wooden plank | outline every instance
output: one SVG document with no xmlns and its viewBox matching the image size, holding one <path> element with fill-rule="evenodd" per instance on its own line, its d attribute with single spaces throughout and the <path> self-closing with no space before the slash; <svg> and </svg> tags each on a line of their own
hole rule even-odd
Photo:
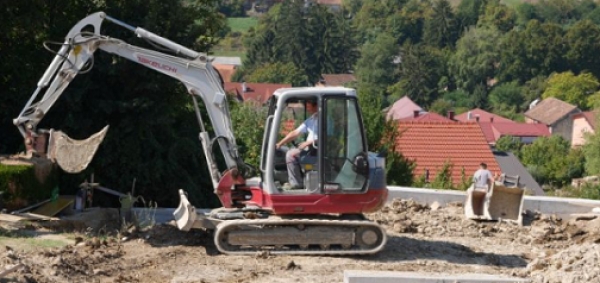
<svg viewBox="0 0 600 283">
<path fill-rule="evenodd" d="M 16 215 L 8 214 L 0 214 L 0 221 L 9 222 L 16 222 L 24 220 L 28 220 L 28 218 L 26 217 Z"/>
<path fill-rule="evenodd" d="M 48 216 L 53 216 L 57 214 L 70 205 L 72 205 L 75 199 L 69 198 L 60 197 L 54 201 L 49 201 L 51 202 L 46 203 L 33 211 L 31 213 Z"/>
</svg>

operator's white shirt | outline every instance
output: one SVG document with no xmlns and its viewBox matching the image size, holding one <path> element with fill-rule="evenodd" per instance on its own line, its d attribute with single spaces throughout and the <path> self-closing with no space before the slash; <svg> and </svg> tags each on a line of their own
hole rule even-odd
<svg viewBox="0 0 600 283">
<path fill-rule="evenodd" d="M 479 188 L 487 188 L 488 186 L 488 180 L 490 180 L 493 178 L 491 173 L 489 170 L 485 169 L 478 169 L 474 174 L 474 176 L 475 186 Z"/>
<path fill-rule="evenodd" d="M 316 113 L 315 113 L 301 124 L 298 128 L 301 134 L 302 133 L 307 133 L 308 131 L 307 141 L 310 140 L 318 140 L 318 119 Z"/>
</svg>

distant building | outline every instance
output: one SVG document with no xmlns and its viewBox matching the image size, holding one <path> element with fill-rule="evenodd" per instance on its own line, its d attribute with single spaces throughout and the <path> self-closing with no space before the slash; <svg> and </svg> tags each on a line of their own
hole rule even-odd
<svg viewBox="0 0 600 283">
<path fill-rule="evenodd" d="M 452 183 L 456 185 L 462 183 L 463 173 L 463 168 L 465 181 L 470 181 L 474 172 L 479 168 L 480 163 L 485 162 L 492 174 L 499 174 L 503 173 L 490 148 L 478 124 L 472 122 L 466 123 L 462 122 L 398 121 L 398 130 L 403 133 L 395 140 L 398 150 L 407 158 L 414 161 L 416 165 L 414 172 L 415 178 L 425 175 L 429 175 L 429 181 L 432 181 L 445 162 L 449 162 L 453 165 L 451 173 Z"/>
<path fill-rule="evenodd" d="M 355 82 L 356 81 L 356 77 L 352 74 L 323 74 L 321 75 L 322 79 L 322 83 L 326 86 L 342 86 L 342 87 L 351 82 Z"/>
<path fill-rule="evenodd" d="M 572 115 L 573 126 L 572 139 L 571 143 L 572 147 L 579 147 L 585 144 L 585 134 L 595 134 L 596 124 L 597 112 L 593 111 L 589 111 L 587 112 L 583 112 Z"/>
<path fill-rule="evenodd" d="M 257 103 L 261 105 L 265 104 L 277 89 L 282 88 L 287 88 L 291 87 L 291 84 L 283 84 L 261 83 L 247 83 L 229 82 L 225 82 L 225 91 L 232 94 L 240 101 L 245 102 Z"/>
<path fill-rule="evenodd" d="M 582 111 L 576 106 L 552 97 L 549 97 L 536 104 L 524 114 L 526 118 L 526 123 L 537 123 L 546 125 L 552 135 L 560 135 L 568 141 L 572 141 L 573 127 L 573 122 L 571 116 Z"/>
<path fill-rule="evenodd" d="M 395 102 L 387 111 L 386 116 L 388 120 L 397 120 L 410 117 L 414 117 L 416 111 L 425 111 L 421 107 L 412 101 L 408 96 L 405 96 Z"/>
</svg>

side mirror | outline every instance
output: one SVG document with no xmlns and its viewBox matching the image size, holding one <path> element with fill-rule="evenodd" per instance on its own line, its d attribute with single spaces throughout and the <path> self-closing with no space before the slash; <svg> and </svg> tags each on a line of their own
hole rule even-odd
<svg viewBox="0 0 600 283">
<path fill-rule="evenodd" d="M 353 171 L 354 171 L 359 174 L 364 176 L 368 176 L 369 172 L 369 167 L 367 153 L 363 152 L 359 153 L 354 157 L 352 161 L 353 167 Z"/>
</svg>

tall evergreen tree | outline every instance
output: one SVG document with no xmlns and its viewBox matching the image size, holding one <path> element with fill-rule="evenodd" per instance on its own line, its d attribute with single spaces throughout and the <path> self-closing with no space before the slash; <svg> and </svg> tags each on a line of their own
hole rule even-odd
<svg viewBox="0 0 600 283">
<path fill-rule="evenodd" d="M 423 37 L 423 42 L 429 45 L 440 48 L 449 47 L 453 47 L 459 36 L 459 24 L 456 19 L 451 5 L 448 0 L 435 0 L 433 7 L 433 13 L 430 19 L 426 19 Z"/>
</svg>

